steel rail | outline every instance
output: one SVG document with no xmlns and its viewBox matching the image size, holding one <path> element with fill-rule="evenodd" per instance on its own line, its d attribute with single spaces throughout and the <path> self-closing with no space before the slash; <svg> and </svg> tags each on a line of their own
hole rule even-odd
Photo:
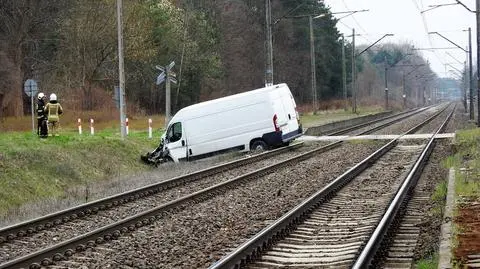
<svg viewBox="0 0 480 269">
<path fill-rule="evenodd" d="M 417 109 L 411 110 L 397 114 L 393 115 L 390 115 L 386 117 L 374 120 L 348 127 L 325 134 L 327 136 L 331 136 L 340 135 L 351 131 L 357 129 L 379 122 L 393 118 L 398 117 L 402 115 L 409 114 L 408 116 L 400 118 L 402 119 L 414 115 L 423 111 L 427 109 L 428 108 L 420 108 L 422 109 Z"/>
<path fill-rule="evenodd" d="M 425 107 L 427 108 L 423 108 L 419 111 L 415 113 L 403 116 L 397 119 L 394 119 L 378 126 L 372 128 L 366 131 L 359 134 L 360 135 L 369 134 L 373 132 L 381 129 L 385 127 L 386 127 L 410 117 L 414 115 L 416 115 L 431 107 Z M 430 116 L 433 118 L 437 116 L 438 116 L 439 112 L 438 112 Z M 417 128 L 421 128 L 423 126 L 417 125 Z M 443 111 L 445 108 L 442 110 Z"/>
<path fill-rule="evenodd" d="M 303 142 L 299 142 L 286 147 L 279 148 L 271 151 L 267 151 L 260 154 L 221 164 L 198 171 L 193 173 L 172 178 L 158 183 L 154 183 L 143 187 L 117 194 L 87 203 L 53 213 L 37 218 L 1 228 L 0 231 L 0 244 L 4 242 L 8 241 L 41 231 L 46 227 L 48 228 L 68 222 L 77 218 L 96 213 L 99 211 L 105 210 L 118 205 L 127 203 L 177 186 L 184 183 L 215 174 L 234 168 L 249 164 L 281 153 L 290 150 L 303 146 Z"/>
<path fill-rule="evenodd" d="M 352 268 L 356 269 L 367 268 L 371 263 L 375 256 L 375 255 L 387 233 L 389 228 L 398 212 L 410 189 L 415 186 L 432 151 L 435 145 L 436 135 L 443 131 L 455 111 L 455 106 L 454 108 L 434 134 L 431 137 L 417 160 L 402 184 L 376 228 L 372 234 L 372 235 L 356 260 Z"/>
<path fill-rule="evenodd" d="M 405 135 L 410 134 L 414 132 L 429 122 L 435 117 L 441 114 L 447 108 L 444 108 L 431 117 L 392 140 L 356 165 L 345 172 L 323 188 L 308 198 L 278 219 L 272 224 L 267 227 L 233 251 L 208 268 L 210 269 L 231 268 L 239 268 L 249 260 L 254 258 L 274 243 L 277 239 L 282 237 L 305 219 L 313 209 L 322 203 L 334 194 L 338 190 L 348 183 L 359 174 L 397 145 L 400 138 Z"/>
</svg>

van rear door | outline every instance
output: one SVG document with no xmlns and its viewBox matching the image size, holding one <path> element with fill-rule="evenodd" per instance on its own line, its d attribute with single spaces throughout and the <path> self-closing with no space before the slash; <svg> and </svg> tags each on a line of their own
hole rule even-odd
<svg viewBox="0 0 480 269">
<path fill-rule="evenodd" d="M 296 109 L 296 105 L 293 97 L 291 93 L 288 88 L 286 88 L 281 91 L 281 98 L 283 107 L 286 114 L 287 123 L 285 127 L 282 128 L 283 134 L 285 135 L 292 132 L 297 131 L 299 128 L 299 122 L 298 115 Z"/>
</svg>

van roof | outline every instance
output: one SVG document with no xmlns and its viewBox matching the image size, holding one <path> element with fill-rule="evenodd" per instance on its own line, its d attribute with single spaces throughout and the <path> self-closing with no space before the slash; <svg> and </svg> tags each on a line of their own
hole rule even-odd
<svg viewBox="0 0 480 269">
<path fill-rule="evenodd" d="M 262 101 L 266 98 L 260 98 L 268 96 L 264 94 L 280 88 L 288 88 L 287 84 L 283 83 L 279 84 L 253 90 L 240 93 L 219 98 L 195 104 L 185 107 L 178 111 L 172 119 L 182 117 L 185 113 L 197 110 L 197 111 L 201 111 L 203 107 L 210 106 L 214 104 L 221 103 L 228 103 L 229 100 L 236 101 L 240 98 L 238 97 L 256 95 L 259 97 L 258 101 Z M 237 102 L 235 104 L 242 105 Z M 212 113 L 212 111 L 209 112 Z M 194 115 L 197 116 L 199 115 Z"/>
</svg>

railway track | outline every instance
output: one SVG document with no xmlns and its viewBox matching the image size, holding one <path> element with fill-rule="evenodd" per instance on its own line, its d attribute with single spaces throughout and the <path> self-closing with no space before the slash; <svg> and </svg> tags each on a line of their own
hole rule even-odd
<svg viewBox="0 0 480 269">
<path fill-rule="evenodd" d="M 413 188 L 434 145 L 435 139 L 433 135 L 425 144 L 403 144 L 398 138 L 393 140 L 352 168 L 270 225 L 229 254 L 210 267 L 210 269 L 243 267 L 250 268 L 270 268 L 287 267 L 310 268 L 364 268 L 378 263 L 376 259 L 380 260 L 386 252 L 388 257 L 406 258 L 412 254 L 411 246 L 416 243 L 412 239 L 419 232 L 414 225 L 418 222 L 419 204 L 425 197 L 420 195 L 411 200 L 411 209 L 399 225 L 390 225 L 399 222 L 395 217 L 405 203 L 408 192 Z M 454 112 L 452 110 L 435 133 L 441 132 Z M 388 251 L 377 252 L 388 240 L 393 241 Z M 402 259 L 389 259 L 385 263 L 392 266 Z M 397 233 L 389 231 L 389 227 L 397 227 Z M 411 130 L 422 128 L 418 126 Z"/>
<path fill-rule="evenodd" d="M 257 162 L 266 156 L 275 155 L 292 148 L 287 148 L 257 156 L 229 164 L 204 170 L 188 176 L 176 178 L 168 181 L 146 187 L 91 203 L 63 212 L 56 213 L 36 220 L 5 228 L 1 230 L 2 240 L 2 249 L 13 241 L 21 242 L 17 247 L 26 248 L 30 245 L 36 245 L 37 252 L 34 248 L 24 254 L 15 257 L 0 265 L 0 268 L 7 268 L 11 266 L 30 266 L 34 268 L 39 266 L 52 264 L 56 260 L 62 260 L 76 252 L 81 251 L 117 237 L 123 234 L 153 222 L 160 217 L 159 212 L 165 212 L 183 203 L 193 200 L 200 201 L 208 198 L 213 193 L 220 191 L 224 187 L 257 177 L 274 170 L 291 162 L 297 162 L 316 154 L 341 145 L 337 142 L 318 149 L 312 150 L 286 161 L 282 161 L 269 167 L 263 168 L 256 171 L 213 186 L 211 182 L 206 184 L 212 186 L 205 189 L 177 199 L 170 197 L 170 202 L 160 203 L 148 198 L 173 187 L 203 178 L 207 177 L 212 174 L 220 173 L 225 170 L 230 171 L 235 167 Z M 100 224 L 101 228 L 95 229 L 90 226 L 81 224 L 89 228 L 89 232 L 73 236 L 58 244 L 54 245 L 42 243 L 48 242 L 48 238 L 54 238 L 56 231 L 46 235 L 41 231 L 48 228 L 65 226 L 72 230 L 79 229 L 73 223 L 77 220 L 92 216 L 100 216 L 91 223 L 97 223 L 100 218 L 109 220 L 110 216 L 101 216 L 101 212 L 117 209 L 126 205 L 130 217 L 120 217 L 119 221 Z M 142 209 L 135 216 L 135 212 L 129 212 L 127 204 L 140 199 L 151 206 L 149 210 Z M 43 234 L 33 241 L 28 242 L 29 235 L 39 234 Z M 151 204 L 163 204 L 158 207 L 152 207 Z M 299 145 L 292 145 L 293 149 Z"/>
</svg>

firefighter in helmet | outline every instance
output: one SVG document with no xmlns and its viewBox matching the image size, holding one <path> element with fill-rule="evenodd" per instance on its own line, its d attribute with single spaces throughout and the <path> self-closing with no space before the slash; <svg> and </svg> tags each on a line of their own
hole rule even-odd
<svg viewBox="0 0 480 269">
<path fill-rule="evenodd" d="M 47 117 L 46 113 L 45 112 L 45 104 L 46 98 L 45 94 L 42 92 L 38 94 L 37 107 L 36 108 L 37 114 L 37 134 L 38 136 L 43 138 L 48 136 Z"/>
<path fill-rule="evenodd" d="M 45 106 L 45 111 L 47 115 L 48 119 L 48 124 L 49 122 L 51 132 L 53 136 L 58 136 L 57 130 L 59 126 L 59 115 L 63 114 L 63 109 L 59 102 L 58 102 L 56 94 L 52 93 L 50 97 L 49 103 Z"/>
</svg>

